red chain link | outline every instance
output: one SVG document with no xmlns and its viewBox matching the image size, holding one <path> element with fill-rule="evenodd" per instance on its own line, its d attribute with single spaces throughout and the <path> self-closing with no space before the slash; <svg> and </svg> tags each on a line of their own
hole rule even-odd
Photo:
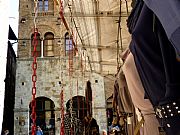
<svg viewBox="0 0 180 135">
<path fill-rule="evenodd" d="M 63 95 L 64 97 L 63 91 L 62 89 L 60 96 L 61 100 L 61 128 L 60 135 L 65 135 L 64 124 L 64 100 Z"/>
<path fill-rule="evenodd" d="M 63 16 L 63 1 L 60 0 L 60 16 Z"/>
<path fill-rule="evenodd" d="M 37 37 L 38 33 L 38 29 L 36 27 L 34 30 L 34 36 L 32 44 L 33 44 L 33 51 L 32 56 L 33 56 L 32 71 L 33 71 L 32 78 L 32 99 L 31 104 L 32 112 L 31 116 L 33 124 L 32 125 L 32 135 L 35 135 L 36 133 L 36 109 L 35 111 L 36 107 L 36 99 L 35 101 L 36 93 L 36 85 L 37 77 L 36 73 L 37 65 L 37 49 L 38 41 Z"/>
<path fill-rule="evenodd" d="M 64 94 L 63 90 L 63 88 L 60 95 L 61 101 L 61 122 L 60 131 L 60 135 L 65 135 L 65 131 L 64 126 L 65 128 L 64 123 L 64 96 L 63 92 Z M 60 0 L 60 13 L 59 11 L 60 15 L 60 16 L 66 28 L 68 29 L 68 27 L 63 14 L 63 2 Z"/>
</svg>

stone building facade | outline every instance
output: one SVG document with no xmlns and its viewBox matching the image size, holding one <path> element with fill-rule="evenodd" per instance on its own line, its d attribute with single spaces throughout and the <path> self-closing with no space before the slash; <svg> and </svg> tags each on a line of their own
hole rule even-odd
<svg viewBox="0 0 180 135">
<path fill-rule="evenodd" d="M 50 119 L 53 118 L 55 123 L 54 131 L 56 135 L 60 134 L 60 122 L 59 120 L 61 115 L 60 100 L 60 94 L 63 87 L 64 93 L 64 107 L 66 107 L 66 103 L 71 97 L 79 95 L 81 96 L 85 96 L 86 81 L 90 80 L 92 87 L 92 91 L 93 99 L 92 103 L 93 113 L 93 117 L 96 119 L 100 129 L 107 129 L 106 105 L 106 101 L 104 83 L 104 77 L 100 76 L 99 74 L 87 72 L 81 73 L 83 72 L 81 66 L 82 65 L 80 56 L 73 56 L 73 75 L 69 77 L 69 58 L 66 54 L 65 40 L 65 36 L 67 32 L 64 26 L 59 24 L 59 13 L 56 7 L 57 6 L 54 0 L 48 0 L 48 5 L 45 0 L 39 5 L 40 10 L 38 14 L 37 22 L 39 45 L 38 49 L 39 53 L 37 60 L 38 65 L 37 72 L 37 89 L 36 98 L 41 106 L 36 106 L 42 109 L 38 113 L 40 119 L 45 119 L 44 122 L 46 122 L 47 126 Z M 14 135 L 29 135 L 31 128 L 31 109 L 30 105 L 32 98 L 32 65 L 32 41 L 34 25 L 33 18 L 34 20 L 34 0 L 19 0 L 19 33 L 18 38 L 19 38 L 17 63 L 16 78 L 15 100 L 14 117 Z"/>
</svg>

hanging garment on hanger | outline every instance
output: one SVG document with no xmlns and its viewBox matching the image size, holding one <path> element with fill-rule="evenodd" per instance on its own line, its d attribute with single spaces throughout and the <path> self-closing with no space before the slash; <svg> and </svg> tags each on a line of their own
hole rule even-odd
<svg viewBox="0 0 180 135">
<path fill-rule="evenodd" d="M 177 54 L 180 58 L 180 39 L 179 41 L 180 35 L 180 1 L 178 0 L 144 0 L 144 1 L 149 8 L 154 12 L 160 21 L 163 27 L 164 28 L 168 38 L 172 44 L 172 45 L 176 51 Z"/>
<path fill-rule="evenodd" d="M 155 32 L 153 32 L 153 12 L 148 9 L 146 5 L 144 5 L 141 12 L 138 20 L 134 29 L 132 33 L 132 40 L 130 44 L 130 49 L 132 53 L 134 56 L 136 66 L 142 82 L 145 91 L 146 97 L 148 97 L 153 105 L 153 106 L 157 106 L 158 105 L 160 100 L 164 97 L 165 93 L 165 82 L 166 82 L 165 78 L 165 74 L 162 56 L 160 47 Z"/>
<path fill-rule="evenodd" d="M 128 135 L 133 135 L 135 126 L 136 126 L 137 120 L 137 118 L 135 114 L 135 110 L 134 106 L 132 102 L 131 96 L 130 96 L 126 81 L 124 74 L 122 71 L 122 69 L 121 68 L 117 75 L 114 86 L 113 101 L 114 105 L 113 103 L 114 108 L 117 108 L 117 112 L 121 122 L 118 123 L 121 125 L 122 119 L 126 118 L 126 122 L 124 126 L 127 127 L 127 131 Z"/>
<path fill-rule="evenodd" d="M 135 5 L 131 12 L 131 13 L 128 18 L 127 23 L 129 33 L 132 33 L 133 30 L 139 17 L 140 13 L 142 9 L 143 4 L 144 4 L 143 0 L 136 0 L 135 3 Z"/>
<path fill-rule="evenodd" d="M 116 105 L 118 110 L 120 111 L 118 112 L 122 112 L 133 113 L 134 107 L 132 103 L 132 102 L 128 89 L 124 74 L 122 71 L 123 70 L 120 70 L 117 76 L 117 80 L 116 78 L 114 85 L 113 101 Z"/>
<path fill-rule="evenodd" d="M 124 101 L 121 101 L 120 93 L 119 90 L 120 90 L 119 85 L 117 80 L 115 80 L 114 85 L 113 98 L 113 106 L 117 112 L 121 110 L 122 111 L 124 111 L 124 106 L 123 105 Z"/>
<path fill-rule="evenodd" d="M 149 99 L 144 99 L 144 89 L 143 87 L 137 71 L 134 61 L 133 55 L 130 53 L 125 61 L 123 66 L 122 68 L 125 75 L 128 86 L 129 91 L 132 98 L 132 101 L 135 107 L 139 109 L 141 113 L 144 118 L 144 124 L 143 128 L 144 132 L 144 135 L 159 135 L 159 131 L 158 130 L 159 124 L 155 116 L 155 113 L 151 103 L 150 103 Z"/>
<path fill-rule="evenodd" d="M 180 63 L 176 58 L 176 53 L 172 45 L 168 39 L 166 34 L 161 24 L 158 19 L 156 19 L 156 23 L 157 27 L 156 26 L 157 34 L 157 35 L 163 58 L 164 69 L 166 77 L 166 85 L 165 83 L 166 88 L 166 92 L 164 98 L 160 101 L 159 105 L 161 106 L 156 107 L 156 109 L 158 112 L 160 108 L 160 114 L 162 118 L 161 122 L 162 122 L 168 135 L 180 135 L 180 131 L 179 127 L 180 123 Z M 162 113 L 163 111 L 167 113 L 163 114 Z M 180 42 L 180 37 L 179 40 Z"/>
<path fill-rule="evenodd" d="M 164 30 L 162 26 L 156 17 L 155 17 L 153 12 L 145 5 L 144 5 L 136 25 L 132 33 L 132 40 L 130 46 L 130 48 L 133 54 L 135 59 L 135 63 L 142 83 L 145 90 L 146 94 L 152 103 L 155 109 L 156 113 L 159 118 L 160 123 L 164 128 L 165 132 L 169 135 L 180 135 L 180 127 L 179 129 L 180 121 L 180 100 L 179 102 L 180 97 L 180 93 L 179 89 L 180 83 L 180 63 L 176 59 L 176 54 L 172 45 L 169 41 Z"/>
</svg>

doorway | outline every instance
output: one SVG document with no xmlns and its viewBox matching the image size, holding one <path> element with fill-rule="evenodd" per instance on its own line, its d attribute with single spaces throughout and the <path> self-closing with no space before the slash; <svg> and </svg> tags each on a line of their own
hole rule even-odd
<svg viewBox="0 0 180 135">
<path fill-rule="evenodd" d="M 73 98 L 72 96 L 72 111 L 74 111 L 75 112 L 78 119 L 83 120 L 86 115 L 87 117 L 87 103 L 84 96 L 74 96 Z M 70 102 L 71 100 L 69 99 L 66 104 L 66 110 L 67 112 L 71 110 L 69 110 L 70 108 Z"/>
<path fill-rule="evenodd" d="M 40 126 L 43 131 L 44 135 L 54 135 L 55 131 L 55 115 L 54 110 L 55 106 L 54 102 L 50 99 L 46 97 L 37 97 L 36 100 L 36 126 Z M 32 119 L 31 118 L 32 109 L 31 108 L 31 103 L 30 103 L 29 107 L 30 113 L 29 111 L 30 116 L 29 119 L 30 117 L 29 127 L 31 132 Z"/>
</svg>

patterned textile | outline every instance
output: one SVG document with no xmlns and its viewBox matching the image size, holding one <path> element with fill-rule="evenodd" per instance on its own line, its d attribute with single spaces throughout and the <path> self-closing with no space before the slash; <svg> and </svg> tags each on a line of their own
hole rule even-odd
<svg viewBox="0 0 180 135">
<path fill-rule="evenodd" d="M 71 117 L 69 113 L 67 114 L 65 114 L 64 122 L 65 128 L 65 135 L 71 135 L 71 130 L 72 132 L 72 134 L 75 135 L 83 135 L 84 127 L 82 121 L 76 117 L 76 114 L 73 114 L 72 119 L 71 119 Z M 72 120 L 72 129 L 71 126 L 71 121 Z"/>
<path fill-rule="evenodd" d="M 85 117 L 85 135 L 99 135 L 99 127 L 96 120 L 92 117 Z"/>
</svg>

